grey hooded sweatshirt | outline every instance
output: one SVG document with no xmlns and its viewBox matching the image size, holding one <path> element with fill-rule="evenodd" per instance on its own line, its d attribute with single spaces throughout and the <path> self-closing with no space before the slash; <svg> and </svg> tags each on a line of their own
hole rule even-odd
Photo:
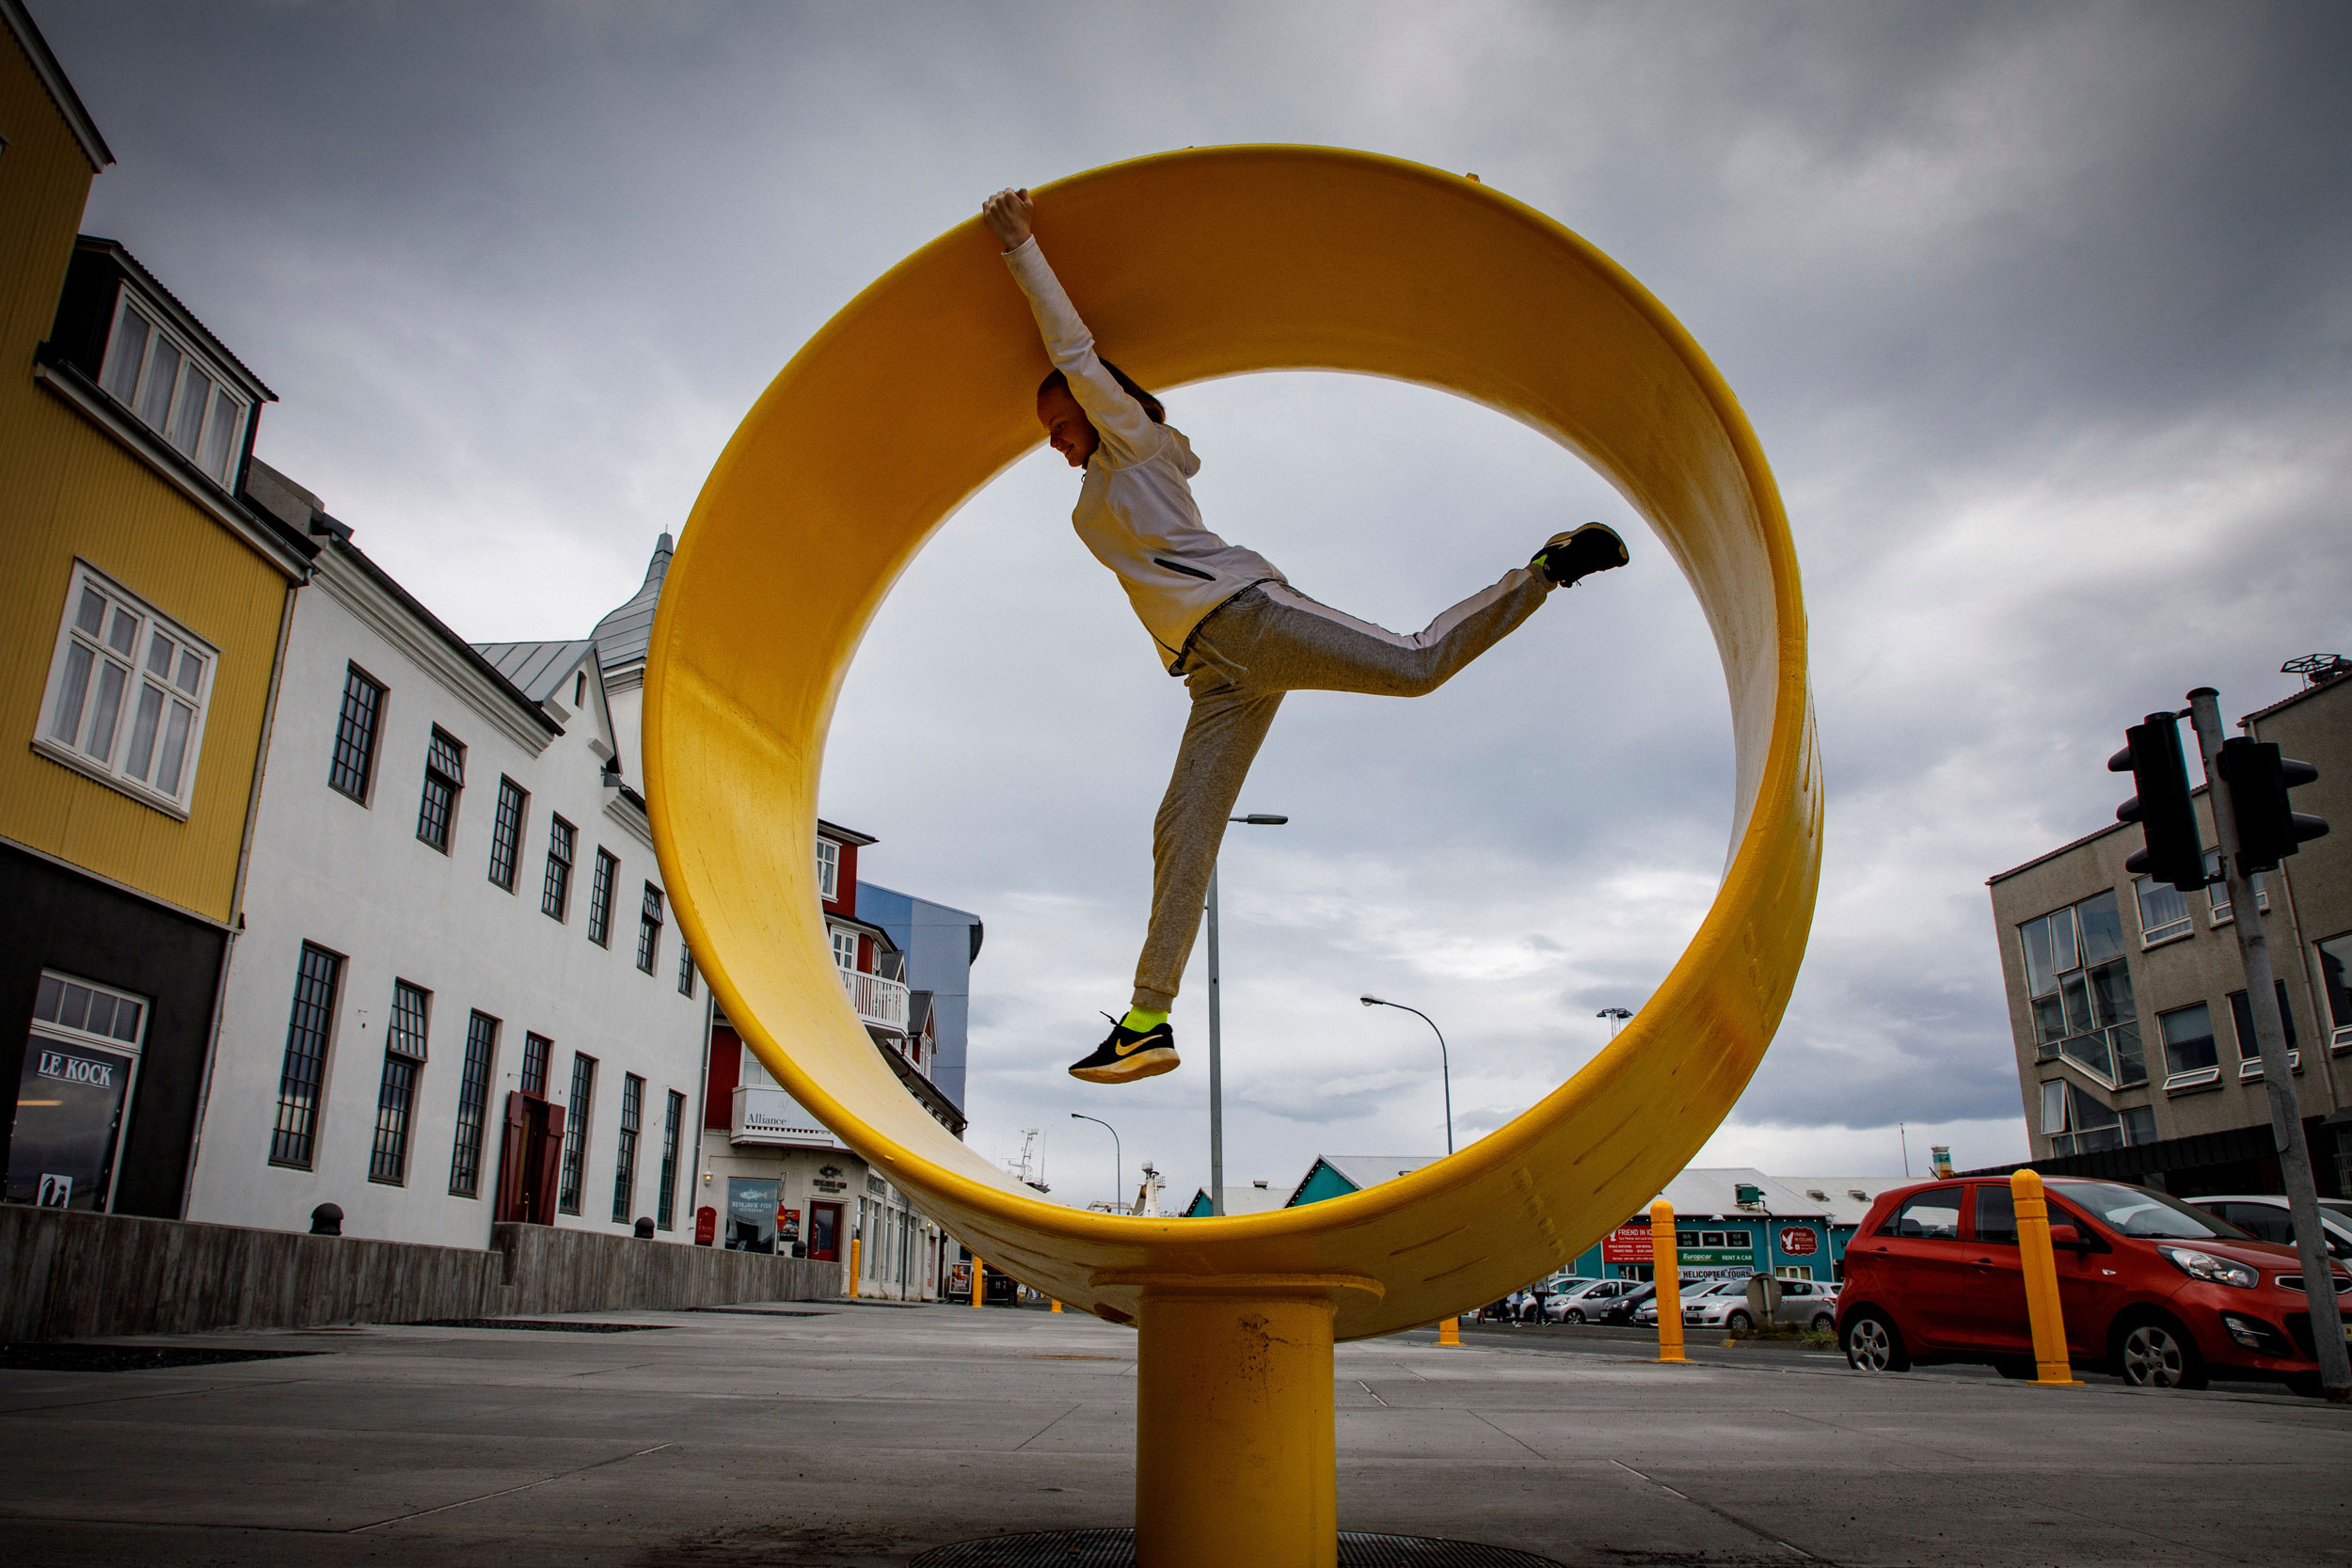
<svg viewBox="0 0 2352 1568">
<path fill-rule="evenodd" d="M 1232 597 L 1257 583 L 1288 581 L 1274 565 L 1251 550 L 1231 545 L 1204 528 L 1187 482 L 1200 466 L 1186 438 L 1175 429 L 1156 423 L 1103 365 L 1088 329 L 1032 238 L 1004 257 L 1032 308 L 1049 359 L 1061 371 L 1101 440 L 1088 466 L 1073 520 L 1076 532 L 1101 563 L 1117 575 L 1171 674 L 1184 674 L 1189 641 L 1200 624 Z"/>
</svg>

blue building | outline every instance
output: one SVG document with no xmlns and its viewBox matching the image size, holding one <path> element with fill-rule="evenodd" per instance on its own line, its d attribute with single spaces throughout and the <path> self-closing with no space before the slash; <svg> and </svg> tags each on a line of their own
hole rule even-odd
<svg viewBox="0 0 2352 1568">
<path fill-rule="evenodd" d="M 861 880 L 856 885 L 856 906 L 861 918 L 885 931 L 904 958 L 904 982 L 930 1010 L 938 1053 L 930 1078 L 959 1109 L 965 1107 L 970 970 L 983 944 L 983 923 L 977 915 Z"/>
</svg>

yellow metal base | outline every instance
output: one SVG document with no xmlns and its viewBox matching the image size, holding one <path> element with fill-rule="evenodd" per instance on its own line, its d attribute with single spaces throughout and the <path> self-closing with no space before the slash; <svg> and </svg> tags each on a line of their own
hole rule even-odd
<svg viewBox="0 0 2352 1568">
<path fill-rule="evenodd" d="M 1447 1317 L 1439 1323 L 1437 1342 L 1438 1348 L 1461 1348 L 1462 1344 L 1459 1332 L 1459 1317 Z"/>
<path fill-rule="evenodd" d="M 1236 1288 L 1171 1280 L 1147 1285 L 1141 1299 L 1136 1464 L 1136 1561 L 1139 1568 L 1203 1568 L 1207 1565 L 1277 1565 L 1280 1568 L 1334 1568 L 1337 1544 L 1332 1291 L 1313 1282 L 1239 1281 Z"/>
</svg>

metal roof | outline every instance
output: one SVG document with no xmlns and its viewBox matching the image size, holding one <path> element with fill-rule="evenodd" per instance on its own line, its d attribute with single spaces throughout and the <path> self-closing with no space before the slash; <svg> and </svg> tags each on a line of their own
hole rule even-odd
<svg viewBox="0 0 2352 1568">
<path fill-rule="evenodd" d="M 1319 1155 L 1288 1196 L 1287 1202 L 1295 1203 L 1318 1167 L 1327 1167 L 1359 1191 L 1391 1180 L 1436 1162 L 1443 1157 L 1436 1154 L 1419 1155 Z"/>
<path fill-rule="evenodd" d="M 1772 1179 L 1774 1182 L 1825 1207 L 1833 1225 L 1858 1226 L 1875 1198 L 1888 1190 L 1919 1182 L 1920 1177 L 1784 1176 Z"/>
<path fill-rule="evenodd" d="M 1273 1211 L 1283 1207 L 1284 1195 L 1265 1182 L 1254 1182 L 1241 1186 L 1228 1186 L 1223 1189 L 1223 1214 L 1229 1217 Z M 1200 1187 L 1183 1212 L 1189 1217 L 1199 1211 L 1205 1212 L 1208 1201 L 1206 1187 Z"/>
<path fill-rule="evenodd" d="M 592 636 L 604 667 L 609 673 L 644 662 L 647 656 L 654 615 L 674 548 L 673 535 L 665 531 L 660 534 L 639 590 L 631 598 L 609 613 L 596 626 Z"/>
<path fill-rule="evenodd" d="M 1721 1167 L 1713 1168 L 1687 1168 L 1671 1180 L 1660 1196 L 1673 1205 L 1677 1221 L 1687 1217 L 1761 1218 L 1829 1218 L 1828 1205 L 1790 1187 L 1785 1180 L 1772 1178 L 1753 1167 Z M 1745 1208 L 1739 1203 L 1737 1189 L 1742 1185 L 1760 1189 L 1762 1204 Z"/>
<path fill-rule="evenodd" d="M 586 639 L 569 641 L 508 642 L 474 644 L 475 649 L 513 684 L 541 704 L 558 696 L 563 684 L 587 657 L 593 644 Z"/>
</svg>

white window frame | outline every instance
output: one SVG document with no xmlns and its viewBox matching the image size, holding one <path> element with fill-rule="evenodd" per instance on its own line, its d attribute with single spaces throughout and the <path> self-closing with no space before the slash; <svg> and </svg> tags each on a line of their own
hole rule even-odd
<svg viewBox="0 0 2352 1568">
<path fill-rule="evenodd" d="M 126 282 L 119 286 L 117 302 L 111 315 L 99 382 L 114 400 L 225 491 L 230 488 L 252 410 L 251 402 L 212 356 L 166 323 L 164 314 Z M 192 369 L 208 379 L 205 408 L 198 414 L 196 433 L 184 448 L 172 436 L 176 417 L 182 413 Z M 171 387 L 164 389 L 162 422 L 149 419 L 144 411 L 155 374 L 156 347 L 167 341 L 178 356 Z M 146 327 L 135 363 L 128 362 L 123 325 L 134 315 Z M 208 449 L 207 436 L 220 453 L 215 465 L 208 467 L 201 456 Z M 127 382 L 128 396 L 115 389 Z"/>
<path fill-rule="evenodd" d="M 31 745 L 36 752 L 180 820 L 187 819 L 199 768 L 202 740 L 220 662 L 218 650 L 78 556 L 70 581 Z M 129 770 L 141 708 L 151 689 L 158 695 L 155 729 L 150 733 L 145 771 L 157 774 L 168 744 L 168 722 L 174 706 L 190 707 L 177 791 L 166 791 Z M 112 734 L 103 755 L 84 749 L 98 717 L 94 705 L 104 665 L 127 670 L 124 689 L 114 714 Z M 91 657 L 72 742 L 53 736 L 59 698 L 67 685 L 71 656 L 78 647 Z M 175 667 L 191 652 L 201 661 L 194 694 L 148 669 L 158 635 L 177 644 Z M 87 634 L 76 623 L 86 591 L 106 600 L 98 635 Z M 106 636 L 119 613 L 134 619 L 129 656 L 115 648 Z"/>
<path fill-rule="evenodd" d="M 845 973 L 856 973 L 859 933 L 850 927 L 838 925 L 829 925 L 829 930 L 831 946 L 836 968 Z"/>
<path fill-rule="evenodd" d="M 821 900 L 830 902 L 838 899 L 840 847 L 837 842 L 819 836 L 817 847 L 817 862 L 818 887 Z"/>
<path fill-rule="evenodd" d="M 2226 880 L 2215 880 L 2206 889 L 2209 910 L 2208 928 L 2213 928 L 2233 923 L 2233 913 L 2229 885 Z M 2256 883 L 2256 905 L 2258 911 L 2266 914 L 2270 909 L 2269 890 L 2261 871 L 2252 874 Z M 2207 875 L 2217 877 L 2221 871 L 2218 850 L 2204 851 Z"/>
<path fill-rule="evenodd" d="M 2135 878 L 2133 885 L 2136 916 L 2141 927 L 2141 947 L 2145 950 L 2193 935 L 2195 931 L 2194 912 L 2187 905 L 2187 895 L 2175 894 L 2182 899 L 2183 911 L 2178 917 L 2153 927 L 2148 926 L 2145 892 L 2155 886 L 2152 879 L 2143 876 Z"/>
<path fill-rule="evenodd" d="M 2222 1078 L 2222 1066 L 2218 1060 L 2211 1067 L 2178 1072 L 2171 1071 L 2169 1045 L 2164 1035 L 2164 1020 L 2200 1005 L 2207 1007 L 2209 1029 L 2214 1029 L 2211 1015 L 2210 1000 L 2202 1003 L 2190 1003 L 2156 1014 L 2158 1048 L 2166 1053 L 2166 1074 L 2162 1085 L 2167 1091 L 2201 1087 L 2218 1084 Z M 2217 1029 L 2213 1036 L 2217 1059 L 2219 1055 L 2219 1036 Z"/>
<path fill-rule="evenodd" d="M 128 1131 L 135 1104 L 144 1059 L 144 1039 L 152 1016 L 152 998 L 99 983 L 65 972 L 42 968 L 39 978 L 83 988 L 88 991 L 136 1004 L 141 1008 L 133 1039 L 127 1041 L 110 1034 L 102 1035 L 39 1018 L 37 1008 L 28 1027 L 28 1037 L 46 1036 L 61 1043 L 86 1046 L 129 1055 L 132 1059 L 121 1099 L 108 1174 L 104 1212 L 111 1212 L 119 1193 L 120 1168 L 125 1159 Z"/>
<path fill-rule="evenodd" d="M 2249 997 L 2249 1014 L 2250 1018 L 2250 988 L 2248 991 L 2229 993 L 2224 999 L 2224 1009 L 2229 1015 L 2233 1039 L 2239 1057 L 2238 1077 L 2242 1080 L 2261 1078 L 2265 1071 L 2258 1040 L 2250 1040 L 2239 1027 L 2234 997 L 2243 994 Z M 2291 1073 L 2300 1071 L 2299 1046 L 2288 1049 L 2286 1055 Z"/>
</svg>

